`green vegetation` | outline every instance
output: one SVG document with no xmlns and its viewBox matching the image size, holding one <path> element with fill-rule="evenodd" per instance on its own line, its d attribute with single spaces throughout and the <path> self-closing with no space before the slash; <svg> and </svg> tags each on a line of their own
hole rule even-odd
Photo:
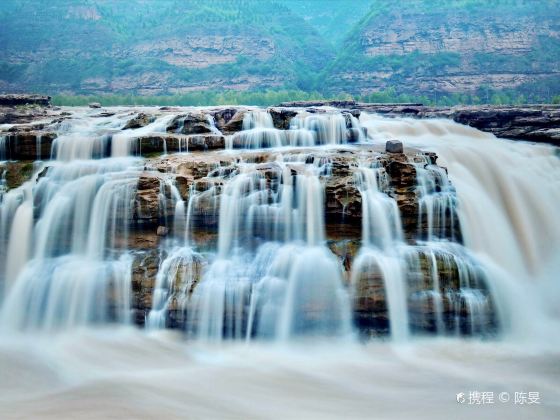
<svg viewBox="0 0 560 420">
<path fill-rule="evenodd" d="M 82 106 L 94 102 L 98 102 L 106 106 L 130 105 L 189 106 L 224 105 L 253 105 L 268 106 L 288 101 L 321 100 L 328 99 L 318 92 L 307 92 L 299 90 L 242 91 L 225 90 L 227 91 L 200 91 L 177 95 L 144 96 L 126 95 L 83 95 L 79 96 L 67 95 L 57 95 L 53 97 L 53 104 L 63 106 Z M 348 95 L 338 94 L 335 99 L 348 99 Z"/>
<path fill-rule="evenodd" d="M 376 103 L 418 103 L 434 106 L 450 106 L 460 104 L 523 104 L 529 102 L 535 102 L 513 91 L 481 91 L 477 94 L 472 95 L 466 94 L 440 95 L 433 96 L 421 95 L 398 94 L 394 89 L 390 89 L 365 95 L 352 95 L 348 93 L 341 93 L 330 95 L 324 95 L 318 92 L 309 92 L 298 90 L 238 91 L 215 91 L 193 92 L 187 94 L 167 96 L 105 95 L 54 95 L 52 104 L 60 106 L 84 106 L 93 102 L 98 102 L 105 106 L 133 105 L 140 106 L 197 106 L 220 105 L 249 105 L 268 106 L 277 105 L 283 102 L 298 101 L 354 100 L 359 102 Z M 556 96 L 551 103 L 560 103 L 560 96 Z"/>
</svg>

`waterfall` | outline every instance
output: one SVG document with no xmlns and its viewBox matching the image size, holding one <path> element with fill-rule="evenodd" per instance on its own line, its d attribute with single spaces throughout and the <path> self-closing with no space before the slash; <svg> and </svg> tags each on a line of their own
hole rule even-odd
<svg viewBox="0 0 560 420">
<path fill-rule="evenodd" d="M 420 206 L 418 226 L 421 227 L 425 220 L 428 226 L 426 240 L 431 241 L 448 238 L 452 241 L 459 240 L 456 236 L 458 231 L 457 202 L 455 189 L 449 180 L 447 174 L 443 168 L 430 164 L 424 156 L 416 166 L 418 185 L 418 194 L 420 197 Z"/>
<path fill-rule="evenodd" d="M 8 153 L 7 152 L 7 136 L 0 136 L 0 162 L 6 161 Z"/>
<path fill-rule="evenodd" d="M 558 157 L 553 147 L 497 139 L 492 135 L 445 120 L 391 119 L 362 114 L 361 122 L 374 142 L 399 137 L 407 146 L 431 150 L 439 156 L 439 164 L 449 172 L 449 178 L 457 192 L 458 203 L 456 211 L 465 245 L 484 266 L 488 273 L 488 283 L 502 317 L 503 328 L 516 336 L 525 337 L 538 333 L 538 325 L 549 325 L 547 320 L 555 311 L 551 306 L 554 296 L 541 297 L 545 288 L 557 298 L 559 289 L 550 286 L 554 282 L 552 272 L 559 262 L 560 226 L 555 222 L 553 209 L 560 199 Z M 425 208 L 432 213 L 425 216 L 440 225 L 442 215 L 452 216 L 453 212 L 441 212 L 446 208 L 453 209 L 456 205 L 444 196 Z M 470 303 L 478 296 L 466 293 L 464 299 Z"/>
<path fill-rule="evenodd" d="M 174 115 L 168 115 L 157 118 L 152 122 L 143 127 L 134 129 L 128 129 L 122 128 L 122 131 L 116 132 L 111 137 L 111 156 L 116 157 L 124 157 L 132 155 L 137 155 L 141 153 L 140 147 L 136 141 L 139 137 L 153 133 L 165 133 L 168 126 L 174 117 Z M 166 146 L 165 139 L 164 141 L 164 147 Z"/>
<path fill-rule="evenodd" d="M 53 329 L 95 323 L 117 322 L 126 323 L 130 321 L 130 306 L 131 260 L 127 248 L 127 225 L 124 221 L 132 218 L 134 197 L 139 174 L 139 161 L 130 158 L 90 160 L 103 157 L 106 126 L 113 127 L 120 124 L 119 120 L 102 118 L 93 122 L 86 116 L 79 114 L 78 118 L 59 124 L 60 136 L 54 141 L 52 155 L 58 157 L 41 174 L 18 189 L 8 192 L 2 204 L 0 233 L 9 245 L 5 261 L 4 302 L 0 314 L 0 326 L 11 329 Z"/>
<path fill-rule="evenodd" d="M 121 247 L 126 247 L 126 233 L 122 221 L 130 217 L 138 173 L 134 168 L 135 163 L 127 160 L 105 162 L 101 160 L 96 163 L 76 161 L 49 168 L 46 175 L 40 179 L 29 199 L 23 200 L 15 212 L 9 237 L 8 263 L 6 276 L 8 288 L 0 318 L 4 326 L 16 328 L 48 328 L 92 322 L 102 322 L 112 319 L 125 320 L 129 318 L 130 259 L 126 255 L 126 249 L 119 251 Z M 31 200 L 35 203 L 38 220 L 34 223 Z M 120 239 L 123 243 L 117 243 L 117 235 Z M 13 249 L 11 244 L 19 244 Z"/>
<path fill-rule="evenodd" d="M 205 341 L 287 340 L 308 337 L 351 337 L 356 330 L 364 337 L 388 335 L 398 343 L 426 333 L 447 336 L 493 336 L 498 333 L 537 334 L 537 319 L 554 320 L 554 302 L 559 290 L 554 284 L 560 234 L 553 216 L 560 183 L 558 159 L 552 147 L 509 142 L 448 121 L 382 117 L 324 108 L 296 111 L 280 124 L 275 110 L 239 109 L 241 131 L 226 134 L 225 150 L 187 151 L 188 142 L 173 131 L 190 132 L 192 123 L 207 136 L 223 135 L 224 117 L 204 108 L 170 110 L 147 108 L 141 111 L 118 108 L 105 112 L 77 108 L 64 119 L 45 125 L 56 133 L 50 160 L 34 166 L 33 176 L 17 189 L 7 189 L 12 162 L 4 164 L 0 219 L 2 301 L 0 327 L 15 330 L 53 330 L 93 324 L 136 323 L 151 329 L 181 328 L 189 338 Z M 158 157 L 142 158 L 142 138 L 161 138 Z M 404 142 L 405 154 L 384 153 L 384 141 L 397 138 Z M 36 137 L 37 159 L 47 137 Z"/>
<path fill-rule="evenodd" d="M 282 340 L 303 334 L 344 335 L 350 332 L 350 310 L 336 259 L 324 245 L 324 192 L 319 176 L 325 168 L 308 162 L 305 155 L 301 160 L 285 161 L 281 154 L 274 163 L 261 164 L 241 163 L 221 193 L 217 257 L 193 293 L 191 305 L 190 330 L 200 338 L 213 341 L 228 338 L 275 337 Z M 312 260 L 318 264 L 314 269 L 307 263 Z M 312 313 L 307 308 L 314 308 Z"/>
<path fill-rule="evenodd" d="M 335 112 L 320 114 L 309 114 L 305 112 L 299 114 L 292 119 L 288 130 L 281 130 L 274 127 L 273 120 L 269 112 L 260 110 L 247 112 L 243 120 L 243 130 L 235 134 L 228 139 L 228 148 L 269 148 L 291 146 L 290 147 L 344 144 L 355 137 L 357 141 L 364 139 L 362 131 L 356 128 L 358 121 L 353 116 L 348 125 L 346 119 L 342 114 Z"/>
<path fill-rule="evenodd" d="M 409 334 L 409 326 L 407 302 L 406 279 L 404 275 L 403 261 L 399 253 L 403 243 L 403 236 L 398 207 L 396 201 L 380 191 L 380 184 L 386 183 L 386 174 L 383 168 L 376 167 L 378 163 L 373 163 L 373 168 L 366 163 L 361 165 L 354 174 L 356 183 L 362 198 L 362 235 L 363 247 L 354 264 L 352 276 L 352 282 L 355 293 L 363 280 L 361 276 L 368 273 L 378 272 L 382 276 L 387 300 L 391 333 L 395 340 L 401 341 L 406 339 Z"/>
<path fill-rule="evenodd" d="M 147 324 L 148 328 L 156 329 L 165 327 L 167 312 L 171 303 L 174 299 L 177 307 L 181 310 L 185 310 L 186 303 L 191 293 L 196 281 L 196 276 L 200 274 L 201 264 L 201 256 L 193 251 L 191 247 L 175 247 L 163 261 L 159 268 L 153 293 L 153 297 L 152 308 L 148 315 Z"/>
</svg>

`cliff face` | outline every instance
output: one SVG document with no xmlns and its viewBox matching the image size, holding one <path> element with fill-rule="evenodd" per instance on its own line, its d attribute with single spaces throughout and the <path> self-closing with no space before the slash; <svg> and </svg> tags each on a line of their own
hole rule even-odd
<svg viewBox="0 0 560 420">
<path fill-rule="evenodd" d="M 294 85 L 299 71 L 317 70 L 335 56 L 331 48 L 310 25 L 283 5 L 272 2 L 240 1 L 163 0 L 152 2 L 137 0 L 123 2 L 54 0 L 40 9 L 26 1 L 8 0 L 0 15 L 0 42 L 0 91 L 39 91 L 59 93 L 93 93 L 123 92 L 147 95 L 166 93 L 171 94 L 197 90 L 220 89 L 246 90 Z"/>
<path fill-rule="evenodd" d="M 560 79 L 560 32 L 558 4 L 554 2 L 507 1 L 482 3 L 477 1 L 437 3 L 419 0 L 397 5 L 381 1 L 360 24 L 348 38 L 346 45 L 348 51 L 336 66 L 331 80 L 342 91 L 344 84 L 354 80 L 354 92 L 367 93 L 394 87 L 398 92 L 431 94 L 438 93 L 479 93 L 486 87 L 496 90 L 517 90 L 522 93 L 530 90 L 535 85 L 544 90 L 552 88 Z M 347 60 L 351 56 L 355 59 Z"/>
</svg>

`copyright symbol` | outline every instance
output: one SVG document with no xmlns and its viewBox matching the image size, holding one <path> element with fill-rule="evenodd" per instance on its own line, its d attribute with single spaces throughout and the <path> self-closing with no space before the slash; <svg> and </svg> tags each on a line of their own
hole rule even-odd
<svg viewBox="0 0 560 420">
<path fill-rule="evenodd" d="M 509 401 L 510 399 L 510 394 L 507 392 L 501 392 L 498 397 L 501 402 L 505 403 Z"/>
</svg>

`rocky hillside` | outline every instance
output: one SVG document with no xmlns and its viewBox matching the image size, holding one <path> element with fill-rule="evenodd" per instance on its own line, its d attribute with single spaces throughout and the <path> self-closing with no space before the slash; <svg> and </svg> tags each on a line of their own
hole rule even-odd
<svg viewBox="0 0 560 420">
<path fill-rule="evenodd" d="M 343 92 L 362 96 L 382 91 L 437 99 L 443 95 L 454 95 L 462 102 L 460 95 L 466 94 L 487 103 L 500 92 L 522 102 L 547 101 L 560 93 L 560 0 L 463 0 L 443 1 L 413 0 L 402 2 L 383 0 L 353 0 L 351 9 L 346 1 L 284 0 L 132 0 L 125 2 L 102 0 L 53 0 L 38 7 L 37 3 L 24 0 L 4 0 L 0 13 L 0 92 L 42 92 L 50 94 L 91 94 L 177 95 L 197 91 L 257 91 L 286 89 L 320 93 L 327 96 Z"/>
<path fill-rule="evenodd" d="M 312 27 L 286 7 L 276 2 L 245 0 L 172 0 L 115 2 L 102 0 L 54 0 L 37 8 L 37 3 L 20 0 L 6 0 L 0 11 L 0 91 L 39 91 L 53 93 L 85 93 L 132 92 L 142 95 L 189 92 L 193 90 L 224 89 L 242 90 L 288 86 L 297 87 L 302 74 L 319 70 L 335 56 L 329 45 Z"/>
<path fill-rule="evenodd" d="M 514 90 L 522 94 L 535 94 L 535 88 L 542 97 L 549 97 L 557 88 L 560 78 L 560 5 L 558 1 L 532 1 L 526 0 L 480 1 L 476 0 L 454 1 L 413 0 L 405 2 L 379 0 L 346 39 L 343 50 L 330 70 L 329 84 L 336 90 L 347 91 L 350 85 L 353 93 L 367 93 L 392 88 L 404 93 L 445 94 L 457 94 L 464 93 L 486 95 L 488 90 Z"/>
</svg>

